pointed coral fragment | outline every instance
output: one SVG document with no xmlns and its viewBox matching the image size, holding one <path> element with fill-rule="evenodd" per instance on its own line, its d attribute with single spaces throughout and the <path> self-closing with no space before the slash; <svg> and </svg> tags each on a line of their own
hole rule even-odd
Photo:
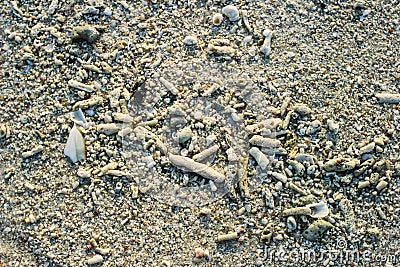
<svg viewBox="0 0 400 267">
<path fill-rule="evenodd" d="M 64 150 L 64 154 L 70 158 L 74 163 L 80 160 L 85 159 L 86 159 L 85 142 L 83 137 L 81 133 L 77 128 L 75 124 L 71 130 L 67 141 L 66 146 Z"/>
</svg>

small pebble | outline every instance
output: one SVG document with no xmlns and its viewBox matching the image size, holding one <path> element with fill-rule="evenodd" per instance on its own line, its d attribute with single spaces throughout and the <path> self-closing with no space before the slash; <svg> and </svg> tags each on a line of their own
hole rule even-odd
<svg viewBox="0 0 400 267">
<path fill-rule="evenodd" d="M 185 45 L 190 46 L 196 45 L 197 43 L 198 42 L 196 37 L 194 36 L 186 36 L 183 42 L 184 42 Z"/>
<path fill-rule="evenodd" d="M 223 14 L 228 17 L 228 19 L 232 22 L 238 21 L 239 19 L 239 12 L 238 8 L 232 5 L 226 5 L 222 10 L 222 14 Z"/>
<path fill-rule="evenodd" d="M 103 258 L 101 255 L 97 254 L 95 255 L 87 261 L 88 266 L 89 265 L 92 265 L 100 263 L 102 263 L 104 259 Z"/>
</svg>

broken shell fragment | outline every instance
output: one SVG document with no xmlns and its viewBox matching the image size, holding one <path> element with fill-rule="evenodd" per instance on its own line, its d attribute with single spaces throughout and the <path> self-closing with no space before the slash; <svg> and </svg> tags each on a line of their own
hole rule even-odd
<svg viewBox="0 0 400 267">
<path fill-rule="evenodd" d="M 70 113 L 70 119 L 77 125 L 81 126 L 85 129 L 89 128 L 91 125 L 91 123 L 88 123 L 81 109 L 79 109 Z"/>
<path fill-rule="evenodd" d="M 297 227 L 297 223 L 294 217 L 292 216 L 288 216 L 287 221 L 287 227 L 289 231 L 294 231 Z"/>
<path fill-rule="evenodd" d="M 10 137 L 11 130 L 10 129 L 10 128 L 3 124 L 0 124 L 0 140 L 2 139 L 6 139 Z"/>
<path fill-rule="evenodd" d="M 73 128 L 72 128 L 66 144 L 66 146 L 64 150 L 64 154 L 70 158 L 73 163 L 74 161 L 74 163 L 83 159 L 86 159 L 85 142 L 83 137 L 81 133 L 77 128 L 75 124 L 74 124 Z"/>
<path fill-rule="evenodd" d="M 183 42 L 184 42 L 185 45 L 190 46 L 196 45 L 197 43 L 198 42 L 196 37 L 194 36 L 186 36 Z"/>
<path fill-rule="evenodd" d="M 314 218 L 321 218 L 326 217 L 329 213 L 329 209 L 326 203 L 322 202 L 318 202 L 320 203 L 315 203 L 306 205 L 307 208 L 308 206 L 311 210 L 311 212 L 310 216 Z"/>
</svg>

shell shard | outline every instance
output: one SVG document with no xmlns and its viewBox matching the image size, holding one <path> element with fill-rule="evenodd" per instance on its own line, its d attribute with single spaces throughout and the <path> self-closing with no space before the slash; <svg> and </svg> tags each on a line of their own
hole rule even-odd
<svg viewBox="0 0 400 267">
<path fill-rule="evenodd" d="M 307 207 L 311 209 L 312 212 L 311 212 L 310 216 L 314 218 L 321 218 L 326 217 L 329 213 L 329 209 L 326 203 L 322 202 L 318 202 L 320 203 L 315 203 L 307 205 Z"/>
<path fill-rule="evenodd" d="M 70 119 L 76 124 L 85 128 L 86 130 L 88 123 L 81 109 L 79 107 L 79 109 L 70 113 Z"/>
<path fill-rule="evenodd" d="M 71 130 L 64 150 L 64 154 L 70 158 L 72 162 L 76 162 L 83 159 L 86 159 L 85 141 L 81 133 L 77 128 L 75 124 Z"/>
</svg>

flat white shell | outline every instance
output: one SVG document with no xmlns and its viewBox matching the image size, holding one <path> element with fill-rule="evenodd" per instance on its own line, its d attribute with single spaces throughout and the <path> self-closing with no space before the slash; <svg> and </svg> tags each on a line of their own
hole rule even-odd
<svg viewBox="0 0 400 267">
<path fill-rule="evenodd" d="M 74 163 L 78 161 L 86 158 L 85 148 L 85 144 L 84 139 L 81 133 L 77 128 L 75 124 L 71 130 L 67 141 L 66 146 L 64 150 L 64 154 L 70 158 Z"/>
</svg>

